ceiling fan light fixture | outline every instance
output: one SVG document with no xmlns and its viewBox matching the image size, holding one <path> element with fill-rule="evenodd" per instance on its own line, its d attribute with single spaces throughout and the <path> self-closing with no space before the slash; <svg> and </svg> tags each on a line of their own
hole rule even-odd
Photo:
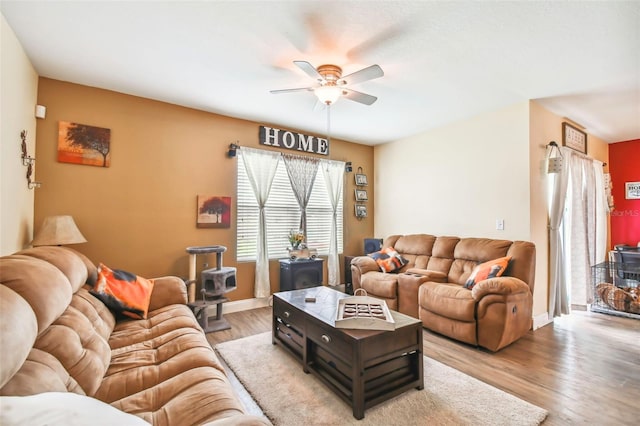
<svg viewBox="0 0 640 426">
<path fill-rule="evenodd" d="M 335 103 L 342 94 L 342 89 L 334 85 L 324 85 L 313 90 L 319 101 L 327 105 Z"/>
</svg>

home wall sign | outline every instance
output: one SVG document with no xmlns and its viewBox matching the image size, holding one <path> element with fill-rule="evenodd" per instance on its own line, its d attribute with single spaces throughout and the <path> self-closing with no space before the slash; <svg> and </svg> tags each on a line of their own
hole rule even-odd
<svg viewBox="0 0 640 426">
<path fill-rule="evenodd" d="M 259 141 L 262 145 L 285 148 L 286 149 L 305 152 L 325 155 L 329 155 L 329 141 L 326 139 L 275 128 L 259 126 Z"/>
<path fill-rule="evenodd" d="M 625 194 L 626 194 L 625 198 L 628 199 L 640 199 L 640 182 L 626 182 L 625 185 Z"/>
</svg>

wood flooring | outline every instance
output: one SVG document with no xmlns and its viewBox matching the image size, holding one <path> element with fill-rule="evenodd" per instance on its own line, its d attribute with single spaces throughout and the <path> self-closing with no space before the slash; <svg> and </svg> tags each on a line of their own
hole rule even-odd
<svg viewBox="0 0 640 426">
<path fill-rule="evenodd" d="M 571 315 L 558 318 L 551 324 L 530 333 L 518 341 L 496 353 L 476 348 L 424 330 L 424 354 L 443 363 L 549 411 L 544 425 L 640 425 L 640 321 L 603 314 L 574 310 Z M 232 329 L 206 334 L 211 345 L 271 330 L 271 307 L 227 314 L 225 318 L 232 325 Z M 464 398 L 473 398 L 473 395 L 460 395 Z"/>
</svg>

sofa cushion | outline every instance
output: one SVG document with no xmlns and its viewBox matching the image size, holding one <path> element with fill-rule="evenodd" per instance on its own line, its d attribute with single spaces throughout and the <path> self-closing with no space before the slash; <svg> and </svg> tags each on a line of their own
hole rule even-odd
<svg viewBox="0 0 640 426">
<path fill-rule="evenodd" d="M 2 363 L 2 369 L 0 369 L 0 389 L 10 380 L 23 364 L 27 357 L 36 339 L 38 329 L 36 317 L 33 311 L 25 300 L 15 292 L 4 285 L 0 285 L 0 359 Z M 19 323 L 19 327 L 15 326 Z"/>
<path fill-rule="evenodd" d="M 431 256 L 432 250 L 436 237 L 432 235 L 424 234 L 416 234 L 412 235 L 403 235 L 398 238 L 393 245 L 393 248 L 399 253 L 408 261 L 409 267 L 414 267 L 424 269 L 427 265 Z"/>
<path fill-rule="evenodd" d="M 66 391 L 92 395 L 98 388 L 111 359 L 111 352 L 107 341 L 115 323 L 113 315 L 99 300 L 89 294 L 87 290 L 81 289 L 73 296 L 68 308 L 50 326 L 39 335 L 21 368 L 13 376 L 0 391 L 4 395 L 26 395 L 45 392 L 62 392 Z"/>
<path fill-rule="evenodd" d="M 457 237 L 450 237 L 444 236 L 442 237 L 437 237 L 433 247 L 432 254 L 425 269 L 442 272 L 448 274 L 449 271 L 453 262 L 453 255 L 456 244 L 461 240 Z"/>
<path fill-rule="evenodd" d="M 381 271 L 386 272 L 392 272 L 397 270 L 401 268 L 409 262 L 401 256 L 397 251 L 390 247 L 386 247 L 381 250 L 370 254 L 368 256 L 374 259 L 378 265 Z"/>
<path fill-rule="evenodd" d="M 143 319 L 147 317 L 148 310 L 153 286 L 153 280 L 149 280 L 126 271 L 116 269 L 112 269 L 101 263 L 98 269 L 98 278 L 96 284 L 90 292 L 115 312 L 136 319 Z"/>
<path fill-rule="evenodd" d="M 390 299 L 396 299 L 397 296 L 398 274 L 391 274 L 375 271 L 377 272 L 370 272 L 362 276 L 361 287 L 366 290 L 369 295 Z"/>
<path fill-rule="evenodd" d="M 66 247 L 52 246 L 40 246 L 38 247 L 26 249 L 21 251 L 17 254 L 31 257 L 43 260 L 53 265 L 57 268 L 66 276 L 70 283 L 72 288 L 72 292 L 76 291 L 88 281 L 89 265 L 85 262 L 89 261 L 84 256 L 73 250 Z"/>
<path fill-rule="evenodd" d="M 39 336 L 33 347 L 52 355 L 56 358 L 85 394 L 92 395 L 97 390 L 108 367 L 111 359 L 111 353 L 107 340 L 113 328 L 113 316 L 107 316 L 99 310 L 107 311 L 100 301 L 91 296 L 85 289 L 80 289 L 73 297 L 69 306 L 59 318 Z"/>
<path fill-rule="evenodd" d="M 186 305 L 171 305 L 149 312 L 148 319 L 122 322 L 117 324 L 109 341 L 112 349 L 112 361 L 96 397 L 120 409 L 135 414 L 156 425 L 175 424 L 199 424 L 226 416 L 242 414 L 243 410 L 225 374 L 223 366 L 212 350 L 195 318 Z M 200 407 L 209 406 L 216 410 L 184 410 L 186 400 L 190 406 Z"/>
<path fill-rule="evenodd" d="M 454 254 L 454 259 L 449 274 L 448 281 L 454 283 L 464 285 L 477 264 L 501 257 L 506 256 L 509 248 L 512 244 L 512 241 L 502 240 L 496 240 L 484 238 L 462 238 L 455 247 Z"/>
<path fill-rule="evenodd" d="M 23 396 L 46 392 L 72 392 L 84 395 L 85 393 L 75 380 L 71 377 L 57 358 L 46 352 L 38 349 L 32 348 L 22 366 L 0 390 L 0 395 L 15 396 Z"/>
<path fill-rule="evenodd" d="M 443 317 L 460 321 L 475 322 L 475 307 L 476 301 L 473 299 L 471 291 L 459 285 L 450 283 L 426 282 L 419 287 L 419 305 L 424 309 L 437 314 Z"/>
<path fill-rule="evenodd" d="M 64 312 L 71 300 L 72 296 L 71 284 L 62 271 L 50 263 L 33 257 L 16 254 L 0 259 L 0 266 L 2 273 L 0 277 L 2 283 L 20 295 L 29 305 L 35 314 L 38 326 L 38 333 L 42 332 L 48 327 Z"/>
<path fill-rule="evenodd" d="M 482 263 L 476 266 L 471 274 L 465 283 L 464 288 L 471 289 L 479 282 L 487 279 L 501 276 L 507 268 L 511 258 L 510 256 L 505 256 Z"/>
</svg>

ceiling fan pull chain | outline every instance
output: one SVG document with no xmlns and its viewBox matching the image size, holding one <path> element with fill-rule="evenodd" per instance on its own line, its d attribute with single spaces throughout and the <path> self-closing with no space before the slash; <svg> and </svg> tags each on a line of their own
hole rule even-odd
<svg viewBox="0 0 640 426">
<path fill-rule="evenodd" d="M 327 106 L 327 141 L 330 142 L 330 115 L 331 103 L 328 103 Z"/>
</svg>

